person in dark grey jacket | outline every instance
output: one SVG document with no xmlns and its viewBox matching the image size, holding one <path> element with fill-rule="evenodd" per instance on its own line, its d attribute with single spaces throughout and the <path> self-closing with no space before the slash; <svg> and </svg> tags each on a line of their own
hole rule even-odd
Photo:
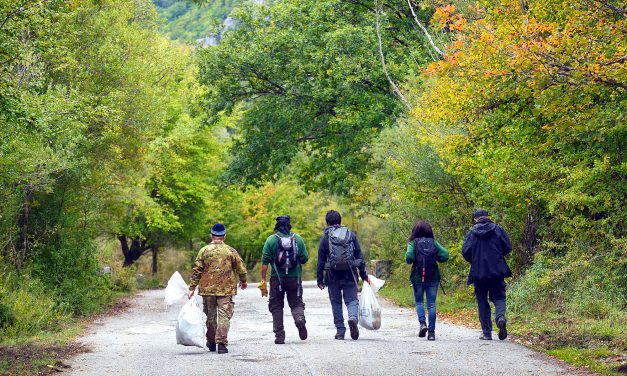
<svg viewBox="0 0 627 376">
<path fill-rule="evenodd" d="M 320 240 L 318 251 L 317 284 L 320 289 L 328 288 L 336 332 L 335 339 L 344 340 L 346 329 L 344 322 L 342 303 L 342 298 L 347 308 L 348 322 L 351 338 L 356 341 L 359 337 L 358 322 L 359 313 L 358 286 L 357 276 L 361 277 L 363 283 L 370 283 L 359 243 L 355 234 L 341 224 L 341 214 L 334 210 L 329 210 L 326 215 L 327 228 L 325 228 L 324 233 Z M 352 248 L 352 265 L 344 269 L 334 268 L 331 261 L 333 257 L 329 239 L 335 231 L 347 230 Z"/>
<path fill-rule="evenodd" d="M 474 284 L 475 294 L 478 307 L 478 314 L 483 334 L 479 339 L 486 340 L 492 340 L 492 329 L 491 310 L 488 298 L 495 305 L 495 321 L 499 330 L 498 336 L 501 341 L 507 337 L 506 302 L 506 285 L 504 278 L 511 277 L 512 273 L 504 257 L 511 252 L 512 248 L 510 240 L 505 230 L 491 220 L 487 211 L 478 209 L 473 215 L 475 224 L 465 236 L 462 247 L 462 254 L 465 260 L 471 264 L 468 279 L 468 284 Z"/>
</svg>

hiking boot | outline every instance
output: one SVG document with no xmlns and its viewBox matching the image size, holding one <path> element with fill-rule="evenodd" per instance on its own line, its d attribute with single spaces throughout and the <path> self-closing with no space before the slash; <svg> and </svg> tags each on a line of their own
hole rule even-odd
<svg viewBox="0 0 627 376">
<path fill-rule="evenodd" d="M 348 323 L 350 331 L 351 338 L 356 341 L 359 337 L 359 330 L 357 326 L 357 322 L 354 320 L 348 320 Z"/>
<path fill-rule="evenodd" d="M 296 325 L 298 329 L 299 336 L 301 340 L 306 340 L 308 336 L 308 335 L 305 323 L 304 321 L 300 321 L 296 323 Z"/>
<path fill-rule="evenodd" d="M 506 320 L 502 319 L 501 319 L 497 322 L 497 326 L 499 329 L 498 336 L 499 340 L 503 340 L 507 338 L 508 332 L 507 334 Z"/>
<path fill-rule="evenodd" d="M 478 338 L 481 340 L 492 340 L 492 337 L 491 336 L 482 335 L 482 336 Z"/>
<path fill-rule="evenodd" d="M 217 346 L 217 350 L 218 354 L 221 354 L 228 353 L 228 350 L 225 344 L 219 343 Z"/>
<path fill-rule="evenodd" d="M 421 322 L 420 324 L 419 337 L 425 337 L 426 334 L 428 329 L 427 324 L 425 322 Z"/>
<path fill-rule="evenodd" d="M 216 350 L 216 343 L 211 341 L 207 340 L 206 344 L 210 352 L 215 352 Z"/>
<path fill-rule="evenodd" d="M 433 331 L 429 331 L 428 333 L 427 340 L 431 341 L 435 341 L 435 332 Z"/>
<path fill-rule="evenodd" d="M 344 334 L 336 333 L 335 337 L 333 337 L 337 340 L 343 340 L 345 339 L 345 335 Z"/>
<path fill-rule="evenodd" d="M 285 344 L 285 339 L 283 338 L 276 338 L 274 342 L 276 344 Z"/>
</svg>

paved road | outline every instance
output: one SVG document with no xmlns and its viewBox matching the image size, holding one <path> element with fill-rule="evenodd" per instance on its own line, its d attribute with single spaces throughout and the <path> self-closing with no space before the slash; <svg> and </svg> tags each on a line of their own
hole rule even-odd
<svg viewBox="0 0 627 376">
<path fill-rule="evenodd" d="M 73 375 L 144 375 L 148 376 L 171 375 L 356 375 L 360 376 L 429 374 L 434 375 L 560 375 L 573 374 L 572 370 L 524 347 L 508 341 L 478 341 L 478 331 L 439 322 L 436 330 L 437 340 L 432 343 L 417 337 L 418 326 L 414 311 L 383 302 L 382 327 L 379 331 L 369 331 L 361 328 L 361 339 L 340 341 L 333 339 L 335 333 L 327 293 L 316 288 L 313 283 L 307 283 L 304 292 L 309 339 L 300 341 L 287 308 L 286 326 L 287 338 L 285 345 L 274 345 L 271 318 L 267 310 L 267 298 L 261 298 L 258 289 L 253 285 L 236 296 L 235 312 L 229 336 L 229 353 L 221 355 L 198 348 L 175 345 L 175 324 L 179 306 L 173 306 L 166 310 L 163 301 L 163 290 L 144 291 L 135 297 L 132 308 L 120 315 L 107 318 L 94 324 L 82 340 L 92 351 L 77 356 L 69 361 Z"/>
</svg>

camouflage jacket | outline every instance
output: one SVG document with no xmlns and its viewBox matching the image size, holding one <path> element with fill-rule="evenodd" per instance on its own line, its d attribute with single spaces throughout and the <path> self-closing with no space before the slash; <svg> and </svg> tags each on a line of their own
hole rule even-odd
<svg viewBox="0 0 627 376">
<path fill-rule="evenodd" d="M 238 281 L 245 282 L 247 271 L 242 259 L 235 249 L 221 242 L 212 242 L 200 250 L 196 259 L 192 274 L 189 288 L 192 290 L 199 286 L 199 295 L 211 295 L 220 296 L 235 295 L 237 292 L 237 285 Z"/>
</svg>

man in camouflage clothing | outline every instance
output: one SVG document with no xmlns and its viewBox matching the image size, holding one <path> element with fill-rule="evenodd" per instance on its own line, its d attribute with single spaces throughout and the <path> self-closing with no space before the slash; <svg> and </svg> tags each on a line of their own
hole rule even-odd
<svg viewBox="0 0 627 376">
<path fill-rule="evenodd" d="M 236 250 L 224 243 L 226 232 L 225 226 L 217 222 L 212 228 L 212 242 L 200 250 L 196 259 L 190 283 L 188 297 L 192 298 L 196 286 L 199 286 L 199 295 L 203 296 L 204 311 L 207 316 L 207 347 L 213 352 L 217 350 L 219 354 L 228 353 L 227 346 L 227 336 L 234 307 L 232 297 L 237 294 L 237 282 L 243 290 L 247 287 L 246 277 L 247 273 L 245 265 Z"/>
</svg>

